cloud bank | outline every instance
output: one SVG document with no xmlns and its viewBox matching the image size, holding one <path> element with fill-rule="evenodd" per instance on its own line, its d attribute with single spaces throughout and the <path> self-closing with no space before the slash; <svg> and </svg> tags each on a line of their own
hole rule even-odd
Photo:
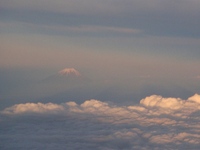
<svg viewBox="0 0 200 150">
<path fill-rule="evenodd" d="M 38 103 L 17 104 L 0 111 L 2 116 L 0 129 L 4 125 L 8 123 L 9 117 L 18 119 L 14 119 L 14 123 L 6 128 L 1 135 L 0 139 L 7 141 L 14 134 L 14 138 L 17 138 L 23 132 L 31 132 L 31 135 L 27 135 L 27 139 L 32 139 L 31 144 L 39 150 L 43 145 L 47 145 L 44 140 L 51 140 L 53 144 L 48 146 L 49 149 L 53 149 L 53 147 L 57 145 L 59 149 L 61 149 L 66 146 L 70 149 L 74 149 L 78 148 L 85 149 L 136 149 L 162 149 L 181 149 L 185 148 L 190 149 L 198 149 L 200 146 L 199 138 L 200 140 L 200 116 L 200 95 L 196 94 L 186 100 L 178 98 L 165 98 L 159 95 L 153 95 L 142 99 L 138 105 L 126 106 L 118 106 L 114 104 L 92 99 L 86 101 L 80 105 L 74 102 L 69 102 L 60 104 L 46 103 L 48 104 Z M 18 144 L 20 144 L 23 150 L 25 135 L 22 134 Z M 9 147 L 12 149 L 17 144 L 13 143 Z M 37 134 L 30 130 L 30 128 L 37 130 Z M 11 131 L 11 127 L 16 129 L 13 134 Z M 42 142 L 38 142 L 38 138 L 42 138 Z M 4 145 L 4 148 L 8 148 L 10 145 Z"/>
</svg>

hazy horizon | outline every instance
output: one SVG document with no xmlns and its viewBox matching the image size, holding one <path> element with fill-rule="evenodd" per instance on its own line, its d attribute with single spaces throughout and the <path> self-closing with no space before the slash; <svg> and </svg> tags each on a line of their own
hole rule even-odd
<svg viewBox="0 0 200 150">
<path fill-rule="evenodd" d="M 200 1 L 194 0 L 168 1 L 154 0 L 68 0 L 27 0 L 1 0 L 0 5 L 0 115 L 0 149 L 67 149 L 139 149 L 143 150 L 150 149 L 199 149 L 200 119 L 199 115 L 200 109 L 200 72 L 198 68 L 200 64 Z"/>
</svg>

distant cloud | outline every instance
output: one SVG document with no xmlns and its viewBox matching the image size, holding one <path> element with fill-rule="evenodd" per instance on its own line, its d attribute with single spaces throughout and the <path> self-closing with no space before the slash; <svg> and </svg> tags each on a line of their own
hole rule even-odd
<svg viewBox="0 0 200 150">
<path fill-rule="evenodd" d="M 50 0 L 46 1 L 42 0 L 28 0 L 30 1 L 20 0 L 17 1 L 13 0 L 8 1 L 6 0 L 1 0 L 1 7 L 3 11 L 9 11 L 9 14 L 15 13 L 13 16 L 14 20 L 20 20 L 21 17 L 23 21 L 32 22 L 38 23 L 38 21 L 43 23 L 50 24 L 48 23 L 55 24 L 69 24 L 73 26 L 81 25 L 85 25 L 92 26 L 95 24 L 101 26 L 117 26 L 122 28 L 115 28 L 109 27 L 105 30 L 127 33 L 138 32 L 136 29 L 143 31 L 148 35 L 174 36 L 195 37 L 199 37 L 200 34 L 198 30 L 199 28 L 198 13 L 199 15 L 199 6 L 200 2 L 196 0 L 186 1 L 171 1 L 151 0 L 148 1 L 144 0 L 136 1 L 126 0 L 122 1 L 118 1 L 88 0 L 83 1 L 77 0 L 66 0 L 68 1 L 60 0 L 56 1 Z M 81 30 L 87 30 L 87 27 L 81 27 Z M 15 14 L 22 12 L 22 13 L 17 15 Z M 132 29 L 126 29 L 127 27 Z M 74 30 L 80 30 L 79 28 Z M 35 20 L 36 15 L 37 19 Z"/>
<path fill-rule="evenodd" d="M 118 13 L 134 11 L 134 12 L 141 11 L 159 11 L 163 9 L 166 10 L 169 6 L 173 11 L 177 9 L 180 11 L 180 10 L 184 10 L 185 6 L 187 8 L 189 8 L 184 11 L 189 12 L 198 11 L 199 5 L 198 7 L 199 1 L 197 0 L 191 0 L 191 2 L 185 1 L 178 2 L 170 1 L 164 2 L 160 0 L 153 0 L 145 1 L 147 0 L 133 1 L 129 0 L 119 1 L 115 1 L 109 0 L 111 1 L 95 0 L 87 0 L 83 1 L 77 0 L 70 0 L 66 1 L 62 0 L 52 1 L 54 0 L 49 0 L 48 3 L 44 0 L 31 0 L 28 2 L 24 0 L 20 0 L 16 1 L 14 0 L 10 0 L 9 2 L 5 0 L 2 0 L 2 4 L 1 7 L 6 8 L 16 8 L 20 9 L 27 8 L 35 10 L 44 10 L 60 12 L 80 13 L 84 13 L 84 14 L 93 12 L 94 13 Z M 174 5 L 170 7 L 170 4 Z M 131 8 L 135 8 L 133 9 L 131 11 Z"/>
<path fill-rule="evenodd" d="M 138 34 L 142 33 L 142 30 L 131 28 L 120 27 L 112 26 L 89 25 L 70 26 L 56 25 L 35 25 L 35 27 L 43 27 L 41 28 L 57 31 L 69 32 L 82 33 L 109 33 L 126 34 Z"/>
<path fill-rule="evenodd" d="M 63 111 L 64 109 L 62 105 L 59 105 L 51 103 L 44 104 L 42 103 L 26 103 L 24 104 L 18 104 L 11 107 L 7 108 L 2 112 L 5 114 L 15 114 L 32 113 L 50 113 L 59 111 Z"/>
<path fill-rule="evenodd" d="M 88 32 L 110 32 L 117 33 L 132 34 L 136 34 L 141 33 L 141 31 L 137 29 L 127 28 L 116 27 L 112 26 L 114 27 L 110 26 L 112 27 L 106 26 L 79 26 L 77 27 L 69 27 L 69 30 L 73 31 Z"/>
<path fill-rule="evenodd" d="M 12 24 L 3 22 L 1 24 L 0 22 L 0 27 L 5 28 L 7 27 L 12 28 L 16 27 L 20 29 L 21 28 L 24 26 L 25 27 L 30 27 L 31 29 L 35 29 L 35 31 L 39 30 L 40 32 L 40 29 L 49 31 L 50 32 L 54 32 L 69 33 L 67 32 L 76 33 L 101 33 L 118 34 L 122 34 L 129 35 L 136 34 L 140 34 L 144 31 L 137 29 L 125 27 L 118 27 L 114 25 L 110 26 L 98 25 L 77 25 L 71 26 L 60 24 L 39 24 L 27 22 L 13 22 Z"/>
<path fill-rule="evenodd" d="M 141 100 L 139 105 L 127 106 L 117 106 L 113 104 L 92 99 L 86 101 L 80 105 L 74 102 L 69 102 L 58 105 L 58 104 L 49 103 L 45 104 L 39 103 L 34 103 L 18 104 L 8 108 L 4 109 L 1 113 L 5 115 L 12 115 L 21 114 L 25 115 L 36 114 L 57 114 L 57 115 L 61 114 L 65 116 L 68 122 L 71 122 L 70 118 L 77 118 L 72 121 L 87 120 L 87 122 L 93 122 L 93 125 L 87 127 L 87 129 L 80 128 L 77 126 L 85 126 L 83 121 L 76 125 L 76 132 L 80 134 L 85 131 L 89 137 L 93 137 L 91 140 L 86 142 L 87 143 L 94 142 L 96 147 L 100 147 L 101 143 L 106 143 L 102 149 L 121 149 L 125 148 L 130 149 L 134 148 L 139 149 L 160 149 L 160 146 L 165 149 L 174 149 L 178 147 L 182 150 L 186 145 L 188 149 L 194 149 L 200 146 L 199 140 L 200 138 L 200 124 L 199 126 L 200 119 L 199 115 L 200 111 L 200 95 L 196 94 L 186 100 L 178 98 L 167 98 L 157 95 L 152 95 Z M 112 130 L 108 128 L 98 130 L 100 124 L 107 127 L 111 125 L 112 126 Z M 74 130 L 68 132 L 72 134 L 73 136 Z M 87 145 L 85 149 L 91 149 Z M 69 141 L 72 140 L 68 134 Z M 69 128 L 73 128 L 75 126 L 69 126 Z M 80 140 L 76 142 L 80 142 Z"/>
</svg>

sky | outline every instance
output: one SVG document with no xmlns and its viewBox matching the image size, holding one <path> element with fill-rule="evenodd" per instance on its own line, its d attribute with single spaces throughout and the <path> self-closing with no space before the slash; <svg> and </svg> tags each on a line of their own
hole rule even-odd
<svg viewBox="0 0 200 150">
<path fill-rule="evenodd" d="M 200 1 L 196 0 L 86 0 L 0 0 L 0 112 L 0 129 L 5 129 L 0 137 L 5 143 L 1 149 L 14 149 L 19 146 L 23 150 L 31 147 L 26 144 L 27 140 L 32 140 L 31 145 L 36 149 L 40 149 L 45 145 L 52 149 L 57 145 L 61 149 L 66 146 L 72 146 L 68 149 L 91 149 L 95 147 L 99 149 L 130 149 L 137 145 L 136 149 L 159 149 L 160 145 L 165 145 L 167 149 L 178 149 L 186 146 L 190 149 L 196 149 L 200 146 L 198 140 L 199 126 L 194 124 L 199 122 L 199 117 L 200 71 L 198 67 L 200 63 L 200 22 L 199 18 L 200 12 Z M 76 79 L 60 77 L 58 73 L 65 68 L 73 68 L 81 74 L 81 79 Z M 152 105 L 144 103 L 144 98 L 155 100 Z M 91 103 L 91 108 L 85 108 L 85 103 Z M 55 128 L 49 126 L 49 122 L 54 122 Z M 33 127 L 37 121 L 41 122 L 38 127 Z M 28 129 L 33 128 L 39 132 L 34 133 Z M 24 133 L 31 133 L 26 140 Z M 52 140 L 52 145 L 48 145 L 47 140 Z M 39 143 L 40 134 L 44 139 Z M 15 140 L 11 140 L 11 136 L 15 136 Z M 175 103 L 174 109 L 170 103 Z M 164 124 L 167 119 L 170 124 Z M 31 116 L 27 123 L 24 121 Z M 153 122 L 150 118 L 157 118 Z M 11 141 L 12 145 L 5 145 Z M 108 113 L 104 114 L 104 108 Z M 113 113 L 119 110 L 119 114 Z M 127 118 L 128 114 L 133 118 Z M 191 101 L 192 95 L 195 100 Z M 75 148 L 74 142 L 78 143 Z M 92 109 L 97 106 L 97 110 Z M 101 144 L 106 145 L 101 148 Z M 74 131 L 77 126 L 78 130 Z M 112 118 L 109 122 L 108 118 Z M 55 132 L 55 136 L 51 135 Z"/>
</svg>

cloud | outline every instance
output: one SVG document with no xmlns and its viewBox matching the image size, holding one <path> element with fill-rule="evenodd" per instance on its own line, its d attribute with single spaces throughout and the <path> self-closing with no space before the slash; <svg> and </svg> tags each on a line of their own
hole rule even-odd
<svg viewBox="0 0 200 150">
<path fill-rule="evenodd" d="M 200 109 L 200 95 L 196 94 L 195 95 L 188 98 L 188 100 L 183 100 L 180 98 L 171 98 L 173 97 L 166 98 L 159 95 L 153 95 L 145 98 L 140 101 L 140 105 L 126 106 L 121 107 L 109 104 L 109 103 L 99 101 L 94 99 L 85 101 L 85 102 L 80 105 L 79 105 L 74 102 L 69 102 L 58 105 L 59 104 L 47 103 L 46 104 L 40 103 L 33 103 L 17 104 L 13 106 L 7 108 L 2 111 L 2 113 L 7 114 L 17 114 L 30 112 L 35 113 L 46 113 L 55 112 L 59 113 L 62 112 L 66 112 L 88 114 L 98 115 L 98 114 L 110 116 L 118 116 L 125 117 L 126 115 L 137 116 L 141 114 L 146 115 L 152 115 L 152 111 L 158 115 L 167 114 L 173 116 L 175 116 L 177 111 L 178 112 L 187 115 L 191 114 Z"/>
<path fill-rule="evenodd" d="M 194 102 L 200 104 L 200 95 L 196 94 L 193 96 L 188 98 L 189 101 Z"/>
<path fill-rule="evenodd" d="M 80 26 L 78 27 L 69 27 L 69 30 L 73 31 L 86 32 L 97 32 L 95 33 L 102 32 L 107 32 L 116 33 L 131 34 L 136 34 L 141 32 L 140 30 L 129 28 L 114 27 L 104 26 Z"/>
<path fill-rule="evenodd" d="M 54 31 L 59 33 L 60 32 L 69 33 L 67 32 L 76 33 L 99 33 L 97 34 L 104 32 L 102 33 L 121 34 L 126 34 L 130 35 L 134 34 L 138 34 L 142 33 L 142 31 L 138 29 L 131 28 L 125 27 L 117 27 L 113 25 L 113 26 L 95 25 L 77 25 L 73 26 L 67 25 L 67 26 L 62 24 L 58 25 L 59 24 L 37 24 L 26 22 L 13 22 L 12 24 L 3 22 L 4 23 L 0 23 L 0 27 L 1 25 L 3 29 L 4 28 L 9 27 L 9 28 L 18 27 L 19 29 L 24 26 L 25 27 L 29 27 L 33 29 L 35 29 L 35 31 L 39 30 L 40 32 L 40 29 L 49 31 L 53 32 Z"/>
<path fill-rule="evenodd" d="M 98 34 L 96 33 L 100 34 L 104 33 L 115 34 L 134 35 L 136 35 L 142 33 L 142 30 L 132 28 L 124 27 L 116 27 L 115 25 L 111 26 L 97 25 L 78 25 L 72 26 L 54 25 L 35 25 L 35 27 L 40 28 L 46 29 L 47 30 L 51 30 L 59 32 L 63 32 L 80 33 L 84 34 L 82 33 Z"/>
<path fill-rule="evenodd" d="M 15 131 L 16 137 L 22 132 L 28 131 L 33 135 L 28 135 L 28 138 L 36 142 L 35 146 L 41 148 L 41 144 L 46 144 L 44 140 L 52 140 L 55 145 L 61 144 L 57 147 L 61 148 L 67 140 L 69 149 L 79 148 L 86 149 L 91 149 L 95 147 L 98 149 L 158 149 L 173 149 L 178 148 L 182 149 L 186 147 L 189 149 L 195 149 L 200 146 L 199 140 L 200 136 L 200 124 L 199 126 L 200 118 L 199 116 L 200 112 L 200 95 L 196 94 L 186 100 L 178 98 L 167 98 L 157 95 L 153 95 L 142 99 L 138 105 L 122 106 L 118 106 L 112 103 L 104 102 L 94 99 L 86 101 L 80 105 L 74 102 L 69 102 L 60 104 L 46 103 L 47 104 L 39 103 L 16 104 L 1 111 L 2 118 L 1 123 L 6 125 L 8 120 L 3 117 L 9 116 L 21 118 L 13 123 L 18 130 Z M 11 128 L 9 127 L 3 132 L 8 138 L 11 133 Z M 29 131 L 29 127 L 29 126 L 38 132 L 36 133 Z M 44 139 L 39 143 L 37 142 L 38 138 Z M 36 120 L 38 126 L 34 126 L 34 120 Z M 0 138 L 5 140 L 5 137 L 0 136 Z M 45 115 L 51 117 L 45 119 Z M 21 124 L 22 128 L 17 127 Z M 55 136 L 51 136 L 53 132 Z M 76 143 L 76 147 L 74 146 L 74 142 Z M 23 141 L 18 140 L 23 144 Z"/>
<path fill-rule="evenodd" d="M 199 5 L 198 7 L 199 1 L 197 0 L 192 0 L 189 2 L 184 0 L 180 2 L 168 1 L 164 2 L 159 0 L 148 0 L 150 1 L 143 0 L 137 1 L 139 0 L 133 1 L 129 0 L 119 1 L 114 1 L 110 0 L 106 1 L 102 0 L 98 1 L 99 0 L 85 0 L 84 2 L 79 0 L 67 0 L 69 1 L 59 0 L 57 1 L 49 0 L 48 3 L 44 0 L 31 0 L 27 2 L 26 0 L 17 0 L 19 1 L 9 0 L 10 1 L 3 0 L 1 3 L 1 7 L 6 8 L 18 8 L 22 9 L 26 8 L 40 10 L 50 10 L 62 12 L 79 13 L 90 13 L 91 15 L 91 12 L 95 13 L 111 13 L 128 12 L 132 11 L 136 12 L 142 9 L 142 11 L 153 11 L 164 10 L 168 9 L 166 7 L 171 8 L 171 10 L 184 10 L 188 12 L 191 12 L 198 11 Z M 173 4 L 173 6 L 170 5 Z M 133 8 L 135 9 L 130 9 Z"/>
<path fill-rule="evenodd" d="M 7 108 L 2 112 L 5 114 L 15 114 L 32 113 L 51 113 L 59 111 L 63 111 L 64 109 L 62 105 L 59 105 L 51 103 L 44 104 L 40 103 L 26 103 L 24 104 L 17 104 L 11 107 Z"/>
<path fill-rule="evenodd" d="M 168 36 L 195 37 L 199 37 L 199 31 L 198 33 L 199 25 L 198 15 L 199 13 L 199 1 L 193 0 L 189 2 L 184 0 L 180 2 L 172 1 L 149 0 L 149 1 L 144 0 L 136 1 L 127 0 L 123 1 L 111 1 L 113 0 L 106 1 L 88 0 L 82 1 L 78 0 L 74 0 L 62 1 L 64 0 L 55 1 L 49 0 L 48 3 L 43 0 L 29 0 L 31 1 L 20 0 L 16 1 L 12 0 L 8 1 L 4 0 L 1 3 L 1 7 L 3 11 L 13 15 L 7 16 L 6 21 L 9 17 L 13 18 L 9 20 L 19 20 L 25 22 L 33 22 L 36 24 L 51 24 L 78 26 L 84 25 L 89 26 L 102 26 L 106 27 L 110 31 L 119 31 L 119 27 L 121 32 L 131 32 L 145 31 L 145 34 L 150 35 Z M 86 26 L 81 28 L 81 30 L 87 30 Z M 80 29 L 74 28 L 74 30 L 80 30 Z M 113 29 L 113 27 L 117 27 L 117 29 Z"/>
</svg>

